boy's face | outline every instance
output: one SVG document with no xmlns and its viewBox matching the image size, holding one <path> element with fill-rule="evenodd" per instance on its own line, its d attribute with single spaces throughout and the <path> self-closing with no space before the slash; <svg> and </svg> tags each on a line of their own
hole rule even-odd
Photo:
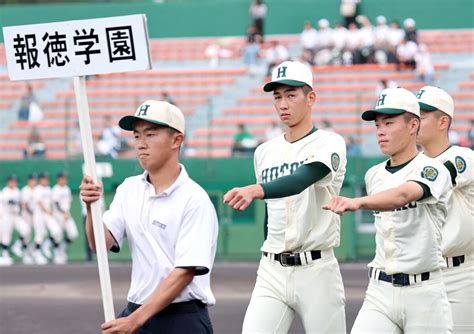
<svg viewBox="0 0 474 334">
<path fill-rule="evenodd" d="M 406 120 L 403 114 L 397 115 L 393 115 L 377 114 L 375 119 L 376 133 L 376 138 L 382 153 L 388 156 L 393 156 L 400 152 L 402 152 L 407 148 L 410 143 L 412 135 L 416 135 L 417 130 L 412 123 L 415 120 L 406 121 Z"/>
<path fill-rule="evenodd" d="M 278 85 L 273 92 L 274 102 L 275 108 L 283 124 L 288 127 L 292 127 L 301 123 L 305 118 L 309 118 L 311 121 L 311 108 L 315 100 L 315 93 L 312 91 L 305 95 L 303 88 L 284 85 Z"/>
<path fill-rule="evenodd" d="M 417 137 L 417 141 L 420 145 L 424 146 L 429 143 L 433 140 L 440 135 L 440 118 L 438 112 L 426 111 L 421 111 L 420 114 L 421 114 L 420 129 L 419 133 Z"/>
</svg>

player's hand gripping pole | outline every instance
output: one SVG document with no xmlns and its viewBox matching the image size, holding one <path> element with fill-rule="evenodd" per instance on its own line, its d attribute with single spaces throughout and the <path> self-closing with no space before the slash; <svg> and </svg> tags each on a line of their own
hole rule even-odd
<svg viewBox="0 0 474 334">
<path fill-rule="evenodd" d="M 114 312 L 111 283 L 108 260 L 105 239 L 104 230 L 101 216 L 100 201 L 95 201 L 91 206 L 93 225 L 100 282 L 104 312 L 106 322 L 115 319 Z M 94 152 L 90 118 L 86 92 L 85 79 L 82 75 L 81 77 L 74 77 L 74 84 L 76 101 L 77 105 L 80 129 L 84 158 L 86 174 L 92 177 L 96 183 L 98 179 L 96 169 L 96 164 Z"/>
</svg>

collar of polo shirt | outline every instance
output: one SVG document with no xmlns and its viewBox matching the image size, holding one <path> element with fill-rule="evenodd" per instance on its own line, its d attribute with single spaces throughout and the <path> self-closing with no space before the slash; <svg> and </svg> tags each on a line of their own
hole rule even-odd
<svg viewBox="0 0 474 334">
<path fill-rule="evenodd" d="M 181 163 L 180 166 L 180 172 L 178 177 L 172 185 L 168 188 L 159 194 L 155 194 L 155 196 L 168 196 L 176 189 L 186 181 L 189 177 L 189 176 Z M 142 181 L 152 186 L 153 186 L 149 180 L 148 179 L 149 174 L 148 171 L 144 171 L 142 175 Z"/>
</svg>

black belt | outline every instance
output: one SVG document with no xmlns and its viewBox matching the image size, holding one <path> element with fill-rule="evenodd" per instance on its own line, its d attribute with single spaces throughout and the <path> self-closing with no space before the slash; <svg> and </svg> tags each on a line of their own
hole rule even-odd
<svg viewBox="0 0 474 334">
<path fill-rule="evenodd" d="M 452 257 L 452 267 L 457 267 L 461 265 L 461 264 L 465 262 L 465 256 L 463 255 L 458 256 Z M 446 258 L 446 262 L 448 267 L 449 267 L 449 263 L 448 259 L 450 258 Z"/>
<path fill-rule="evenodd" d="M 378 271 L 378 277 L 373 277 L 376 279 L 387 282 L 394 284 L 392 285 L 401 286 L 406 286 L 410 285 L 410 278 L 409 280 L 410 274 L 399 273 L 391 275 L 389 275 L 382 271 Z M 430 272 L 425 272 L 420 274 L 421 276 L 421 281 L 424 281 L 429 280 L 430 276 Z M 369 278 L 372 277 L 372 274 L 375 269 L 371 267 L 369 269 Z M 414 282 L 416 282 L 416 275 L 410 275 L 415 277 L 414 278 Z"/>
<path fill-rule="evenodd" d="M 175 303 L 170 304 L 158 313 L 157 315 L 181 314 L 186 313 L 193 313 L 198 311 L 203 308 L 207 308 L 207 304 L 206 304 L 199 300 L 192 300 L 188 301 Z M 132 312 L 139 308 L 142 305 L 129 302 L 127 306 Z"/>
<path fill-rule="evenodd" d="M 285 253 L 274 254 L 274 260 L 279 262 L 282 266 L 295 266 L 302 265 L 301 257 L 306 256 L 305 252 L 299 253 L 295 253 L 283 252 Z M 308 260 L 316 260 L 321 258 L 321 251 L 319 250 L 312 250 L 314 251 L 310 251 L 311 257 L 311 259 L 307 259 L 306 264 Z M 269 256 L 269 252 L 263 252 L 263 255 L 267 257 Z"/>
</svg>

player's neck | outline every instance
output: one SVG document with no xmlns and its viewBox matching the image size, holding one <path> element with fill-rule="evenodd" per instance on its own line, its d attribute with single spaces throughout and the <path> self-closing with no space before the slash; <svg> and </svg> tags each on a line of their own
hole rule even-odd
<svg viewBox="0 0 474 334">
<path fill-rule="evenodd" d="M 449 148 L 450 146 L 449 140 L 447 136 L 439 136 L 428 142 L 423 145 L 423 150 L 425 154 L 426 155 L 432 158 L 434 158 L 438 156 Z"/>
<path fill-rule="evenodd" d="M 149 182 L 153 185 L 157 194 L 161 193 L 170 187 L 176 180 L 179 176 L 181 169 L 180 164 L 176 161 L 171 161 L 156 170 L 148 171 Z"/>
<path fill-rule="evenodd" d="M 418 154 L 418 149 L 417 151 L 416 145 L 412 144 L 414 145 L 410 145 L 403 150 L 399 152 L 396 153 L 390 157 L 390 166 L 397 166 L 402 164 L 412 159 Z"/>
<path fill-rule="evenodd" d="M 313 126 L 312 122 L 308 122 L 304 123 L 301 123 L 296 126 L 292 127 L 286 127 L 285 132 L 285 140 L 291 143 L 296 141 L 302 138 L 308 134 L 313 128 Z"/>
</svg>

